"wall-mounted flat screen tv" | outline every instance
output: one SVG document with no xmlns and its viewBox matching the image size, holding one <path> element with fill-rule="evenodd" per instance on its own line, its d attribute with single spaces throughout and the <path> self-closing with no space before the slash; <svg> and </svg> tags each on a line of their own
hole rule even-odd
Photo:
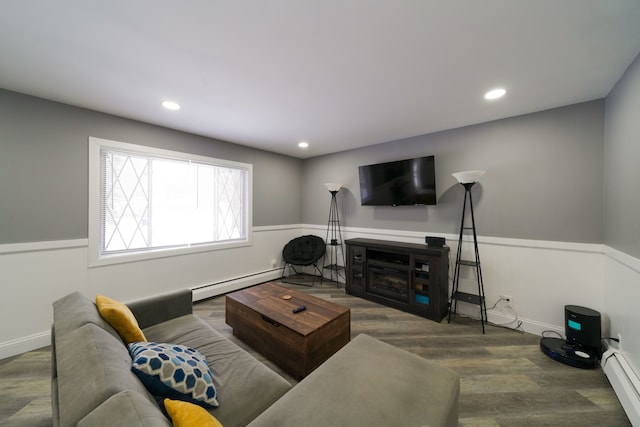
<svg viewBox="0 0 640 427">
<path fill-rule="evenodd" d="M 361 205 L 366 206 L 390 206 L 413 205 L 436 205 L 436 194 L 434 156 L 425 157 L 361 166 L 359 170 Z"/>
</svg>

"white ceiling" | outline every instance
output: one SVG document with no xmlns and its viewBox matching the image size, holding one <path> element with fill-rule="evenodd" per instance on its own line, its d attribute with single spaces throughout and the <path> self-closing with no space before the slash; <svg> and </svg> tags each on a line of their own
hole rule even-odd
<svg viewBox="0 0 640 427">
<path fill-rule="evenodd" d="M 640 0 L 225 0 L 90 0 L 3 0 L 0 9 L 0 87 L 52 100 L 302 158 L 320 155 L 605 97 L 640 51 Z M 486 102 L 481 95 L 494 86 L 505 86 L 509 93 L 500 101 Z M 179 112 L 165 111 L 159 104 L 167 98 L 183 105 Z M 301 139 L 311 143 L 306 151 L 296 147 Z"/>
</svg>

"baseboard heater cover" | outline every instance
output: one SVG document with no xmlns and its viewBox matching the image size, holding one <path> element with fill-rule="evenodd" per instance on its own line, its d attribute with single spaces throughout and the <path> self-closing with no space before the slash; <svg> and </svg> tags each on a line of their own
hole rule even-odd
<svg viewBox="0 0 640 427">
<path fill-rule="evenodd" d="M 282 267 L 268 270 L 247 275 L 200 286 L 192 287 L 194 302 L 220 295 L 271 280 L 275 280 L 281 277 Z"/>
<path fill-rule="evenodd" d="M 601 363 L 604 372 L 612 386 L 621 404 L 633 426 L 640 426 L 640 380 L 626 359 L 624 353 L 616 349 L 609 349 L 602 356 Z"/>
</svg>

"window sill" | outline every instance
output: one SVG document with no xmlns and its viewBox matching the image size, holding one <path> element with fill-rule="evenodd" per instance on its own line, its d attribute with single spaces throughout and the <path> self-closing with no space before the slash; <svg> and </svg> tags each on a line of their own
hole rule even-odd
<svg viewBox="0 0 640 427">
<path fill-rule="evenodd" d="M 137 252 L 119 253 L 100 256 L 96 248 L 89 248 L 89 268 L 109 265 L 136 262 L 154 259 L 172 257 L 198 253 L 250 246 L 252 243 L 251 238 L 246 239 L 217 243 L 213 243 L 197 245 L 193 245 L 186 247 L 156 249 L 145 251 Z"/>
</svg>

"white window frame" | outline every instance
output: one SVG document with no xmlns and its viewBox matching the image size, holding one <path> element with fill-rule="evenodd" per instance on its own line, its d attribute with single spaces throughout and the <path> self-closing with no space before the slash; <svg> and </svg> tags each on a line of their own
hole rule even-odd
<svg viewBox="0 0 640 427">
<path fill-rule="evenodd" d="M 252 190 L 253 184 L 252 172 L 253 166 L 249 164 L 144 146 L 93 137 L 89 137 L 89 148 L 88 171 L 89 175 L 88 208 L 88 237 L 89 267 L 131 262 L 203 252 L 248 246 L 252 245 Z M 101 255 L 101 148 L 117 150 L 136 154 L 202 163 L 245 170 L 247 174 L 246 191 L 246 202 L 245 221 L 247 232 L 246 238 L 231 241 L 217 242 L 189 245 L 183 247 L 150 249 Z"/>
</svg>

